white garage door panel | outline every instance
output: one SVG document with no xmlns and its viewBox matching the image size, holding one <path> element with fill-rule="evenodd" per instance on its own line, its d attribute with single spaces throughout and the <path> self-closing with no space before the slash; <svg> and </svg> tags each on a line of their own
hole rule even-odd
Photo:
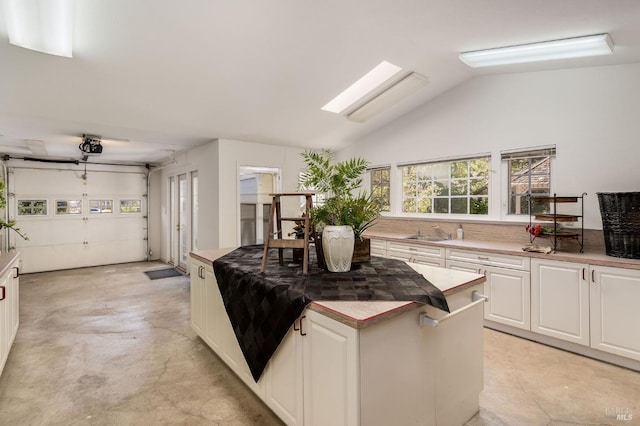
<svg viewBox="0 0 640 426">
<path fill-rule="evenodd" d="M 31 169 L 10 169 L 9 178 L 10 192 L 14 193 L 8 206 L 11 216 L 16 219 L 19 228 L 29 236 L 29 242 L 13 235 L 11 242 L 22 254 L 24 273 L 36 272 L 147 260 L 146 184 L 146 174 L 138 172 L 117 172 L 87 171 L 86 180 L 82 178 L 84 171 Z M 18 215 L 18 200 L 47 200 L 47 214 L 43 216 Z M 80 200 L 82 204 L 82 214 L 56 214 L 56 202 L 62 200 Z M 120 200 L 141 200 L 141 213 L 120 213 Z M 112 212 L 90 213 L 91 200 L 109 200 L 112 204 Z"/>
<path fill-rule="evenodd" d="M 138 173 L 90 172 L 87 176 L 87 184 L 90 194 L 108 194 L 115 193 L 119 196 L 126 195 L 134 195 L 146 193 L 146 175 Z M 118 191 L 113 191 L 114 188 L 118 188 Z"/>
<path fill-rule="evenodd" d="M 83 194 L 84 181 L 82 178 L 83 171 L 69 171 L 55 170 L 33 169 L 14 169 L 14 192 L 17 194 L 49 194 L 70 193 Z"/>
<path fill-rule="evenodd" d="M 122 218 L 107 220 L 95 220 L 89 219 L 87 225 L 87 241 L 116 241 L 143 240 L 145 237 L 145 229 L 140 225 L 145 225 L 139 216 L 134 218 Z"/>
</svg>

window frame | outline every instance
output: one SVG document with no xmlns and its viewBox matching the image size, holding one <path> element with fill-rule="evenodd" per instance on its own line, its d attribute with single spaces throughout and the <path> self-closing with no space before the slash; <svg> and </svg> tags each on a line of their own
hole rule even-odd
<svg viewBox="0 0 640 426">
<path fill-rule="evenodd" d="M 49 209 L 48 208 L 48 199 L 18 199 L 16 203 L 16 210 L 18 216 L 29 217 L 41 217 L 48 216 Z M 31 213 L 21 213 L 21 207 L 25 208 L 20 204 L 24 202 L 44 202 L 44 212 L 35 214 Z M 34 208 L 31 205 L 30 208 Z"/>
<path fill-rule="evenodd" d="M 83 214 L 83 203 L 82 199 L 55 199 L 55 216 L 74 216 Z M 75 212 L 70 211 L 71 206 L 69 204 L 75 202 L 79 208 L 79 211 Z M 59 203 L 66 203 L 66 211 L 61 212 L 60 209 Z"/>
<path fill-rule="evenodd" d="M 368 169 L 369 175 L 369 186 L 370 194 L 372 201 L 376 201 L 381 200 L 386 198 L 387 205 L 387 209 L 383 208 L 382 203 L 379 203 L 381 213 L 391 213 L 391 197 L 392 193 L 391 184 L 392 180 L 391 173 L 391 166 L 379 166 L 372 168 Z M 380 181 L 380 184 L 376 184 L 374 177 L 374 173 L 387 171 L 387 179 L 386 194 L 384 194 L 385 191 L 382 178 Z M 379 196 L 375 196 L 376 192 L 375 187 L 379 187 L 382 194 Z"/>
<path fill-rule="evenodd" d="M 556 151 L 555 145 L 541 147 L 506 151 L 501 152 L 501 161 L 504 167 L 504 190 L 505 202 L 503 203 L 504 215 L 513 220 L 528 220 L 530 215 L 528 199 L 527 197 L 531 195 L 550 196 L 554 193 L 555 188 L 554 181 L 555 172 L 554 174 Z M 519 176 L 527 176 L 527 191 L 512 193 L 512 160 L 527 160 L 528 164 L 527 168 L 528 172 Z M 532 192 L 532 178 L 536 176 L 547 176 L 548 187 L 546 192 Z M 531 171 L 536 164 L 540 164 L 546 160 L 547 164 L 548 173 L 531 173 Z M 537 213 L 549 213 L 550 205 L 537 204 L 538 209 Z M 520 208 L 518 211 L 518 206 L 512 207 L 514 196 L 521 199 Z M 532 163 L 533 159 L 545 157 L 547 158 L 536 163 Z M 526 203 L 523 207 L 522 203 Z"/>
<path fill-rule="evenodd" d="M 450 218 L 455 217 L 481 219 L 490 218 L 491 190 L 491 153 L 483 153 L 473 155 L 418 162 L 404 163 L 398 165 L 402 190 L 399 198 L 400 202 L 399 210 L 402 215 L 414 217 L 445 217 Z M 473 175 L 470 166 L 471 162 L 479 160 L 486 162 L 486 170 L 483 174 Z M 466 208 L 464 213 L 458 212 L 452 212 L 452 201 L 466 199 Z M 466 163 L 466 176 L 457 176 L 451 171 L 455 163 Z M 483 188 L 486 188 L 486 193 L 482 194 L 472 193 L 472 185 L 474 181 L 484 181 Z M 485 204 L 483 213 L 473 213 L 473 200 L 482 200 Z M 459 183 L 464 181 L 465 194 L 452 194 L 453 183 Z M 411 181 L 406 179 L 408 173 L 414 173 L 408 167 L 423 168 L 415 171 L 415 180 Z M 407 196 L 407 186 L 415 185 L 416 197 Z M 414 202 L 414 211 L 405 210 L 406 202 L 411 203 L 412 198 Z M 437 211 L 439 204 L 442 208 L 446 199 L 446 206 L 445 211 Z M 430 211 L 417 211 L 426 206 Z M 438 188 L 442 192 L 435 192 Z M 425 195 L 420 195 L 421 190 Z"/>
</svg>

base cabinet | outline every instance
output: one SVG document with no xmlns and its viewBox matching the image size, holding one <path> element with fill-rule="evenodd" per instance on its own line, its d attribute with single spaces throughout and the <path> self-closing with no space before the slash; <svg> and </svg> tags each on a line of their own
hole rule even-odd
<svg viewBox="0 0 640 426">
<path fill-rule="evenodd" d="M 566 262 L 533 258 L 531 262 L 531 308 L 532 330 L 537 333 L 575 343 L 587 346 L 590 344 L 589 325 L 590 320 L 589 293 L 589 264 Z"/>
<path fill-rule="evenodd" d="M 258 383 L 252 379 L 233 332 L 220 295 L 212 267 L 192 258 L 192 305 L 192 328 L 286 425 L 337 426 L 406 424 L 435 425 L 463 424 L 479 410 L 479 394 L 483 387 L 482 360 L 482 300 L 473 300 L 473 290 L 481 290 L 480 283 L 454 295 L 451 301 L 452 313 L 448 314 L 430 306 L 424 306 L 363 329 L 356 329 L 308 308 L 290 329 L 269 362 Z M 419 326 L 422 314 L 439 321 L 436 326 L 429 325 Z M 198 276 L 198 267 L 204 267 L 204 273 Z"/>
<path fill-rule="evenodd" d="M 526 330 L 531 330 L 530 297 L 530 284 L 529 259 L 516 256 L 496 255 L 466 250 L 448 249 L 446 267 L 452 269 L 483 274 L 488 278 L 484 284 L 484 294 L 490 297 L 484 308 L 484 319 Z"/>
<path fill-rule="evenodd" d="M 1 374 L 7 361 L 12 346 L 19 326 L 19 261 L 18 257 L 10 253 L 3 256 L 3 258 L 9 257 L 7 266 L 4 273 L 0 277 L 0 374 Z"/>
<path fill-rule="evenodd" d="M 590 282 L 591 341 L 591 346 L 596 349 L 640 361 L 640 310 L 637 305 L 640 300 L 640 270 L 635 270 L 597 266 L 591 266 L 589 274 Z"/>
</svg>

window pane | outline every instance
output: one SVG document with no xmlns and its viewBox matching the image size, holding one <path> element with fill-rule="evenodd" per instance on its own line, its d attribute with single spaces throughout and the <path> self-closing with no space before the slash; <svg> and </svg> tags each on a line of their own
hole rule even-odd
<svg viewBox="0 0 640 426">
<path fill-rule="evenodd" d="M 435 198 L 434 201 L 434 212 L 437 213 L 449 213 L 449 198 Z"/>
<path fill-rule="evenodd" d="M 432 208 L 432 199 L 430 198 L 423 198 L 418 201 L 418 205 L 417 212 L 420 213 L 433 213 Z"/>
<path fill-rule="evenodd" d="M 82 200 L 56 200 L 56 214 L 82 214 Z"/>
<path fill-rule="evenodd" d="M 380 211 L 390 211 L 390 206 L 389 202 L 390 198 L 390 168 L 384 168 L 371 171 L 371 185 L 370 190 L 372 199 L 379 207 Z M 410 187 L 405 187 L 405 190 L 410 192 L 412 188 Z M 413 188 L 413 194 L 415 194 L 415 188 Z"/>
<path fill-rule="evenodd" d="M 466 178 L 468 175 L 468 162 L 466 161 L 460 161 L 458 162 L 452 162 L 451 165 L 451 177 L 454 178 Z"/>
<path fill-rule="evenodd" d="M 403 200 L 402 212 L 415 213 L 416 211 L 416 202 L 415 198 L 405 198 Z"/>
<path fill-rule="evenodd" d="M 448 196 L 449 194 L 449 181 L 447 180 L 442 180 L 440 181 L 434 181 L 433 186 L 433 192 L 435 196 Z"/>
<path fill-rule="evenodd" d="M 465 196 L 465 198 L 452 198 L 451 201 L 451 213 L 462 214 L 468 214 L 467 201 L 468 200 Z"/>
<path fill-rule="evenodd" d="M 485 158 L 480 159 L 475 159 L 469 160 L 469 177 L 485 177 L 489 175 L 489 159 Z"/>
<path fill-rule="evenodd" d="M 488 197 L 471 197 L 470 200 L 470 214 L 481 214 L 485 215 L 488 214 Z"/>
<path fill-rule="evenodd" d="M 90 214 L 113 213 L 113 200 L 90 200 L 89 203 L 90 210 Z"/>
<path fill-rule="evenodd" d="M 487 177 L 482 179 L 470 179 L 470 188 L 469 193 L 472 195 L 488 195 L 489 187 Z"/>
<path fill-rule="evenodd" d="M 47 200 L 18 200 L 18 215 L 22 215 L 26 216 L 29 215 L 37 215 L 42 216 L 47 215 Z"/>
<path fill-rule="evenodd" d="M 551 156 L 536 156 L 534 157 L 522 158 L 509 160 L 509 182 L 510 186 L 509 209 L 509 214 L 517 214 L 528 215 L 529 213 L 528 200 L 527 195 L 548 195 L 551 191 Z M 540 206 L 532 207 L 532 212 L 541 213 L 545 213 L 549 210 L 548 204 L 545 206 Z"/>
<path fill-rule="evenodd" d="M 466 180 L 453 180 L 451 183 L 451 195 L 467 195 L 468 193 L 468 181 Z"/>
<path fill-rule="evenodd" d="M 120 212 L 123 213 L 140 213 L 141 211 L 141 200 L 137 199 L 139 200 L 121 200 L 120 203 Z"/>
</svg>

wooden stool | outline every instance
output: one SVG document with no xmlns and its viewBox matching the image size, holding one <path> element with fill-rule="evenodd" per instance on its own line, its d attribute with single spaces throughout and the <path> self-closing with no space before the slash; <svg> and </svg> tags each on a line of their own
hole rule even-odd
<svg viewBox="0 0 640 426">
<path fill-rule="evenodd" d="M 265 271 L 268 255 L 269 248 L 278 248 L 279 252 L 279 264 L 283 266 L 283 249 L 303 249 L 303 274 L 308 274 L 309 252 L 309 244 L 311 237 L 316 234 L 311 228 L 310 213 L 312 206 L 312 197 L 314 193 L 304 192 L 306 193 L 280 193 L 268 194 L 273 196 L 268 225 L 268 237 L 264 244 L 264 250 L 261 268 L 261 272 Z M 306 200 L 305 215 L 293 218 L 281 216 L 281 197 L 287 197 L 294 196 L 299 197 L 304 196 Z M 302 222 L 304 227 L 304 239 L 285 239 L 282 230 L 282 221 L 287 221 Z M 275 213 L 276 233 L 273 232 L 274 215 Z"/>
</svg>

